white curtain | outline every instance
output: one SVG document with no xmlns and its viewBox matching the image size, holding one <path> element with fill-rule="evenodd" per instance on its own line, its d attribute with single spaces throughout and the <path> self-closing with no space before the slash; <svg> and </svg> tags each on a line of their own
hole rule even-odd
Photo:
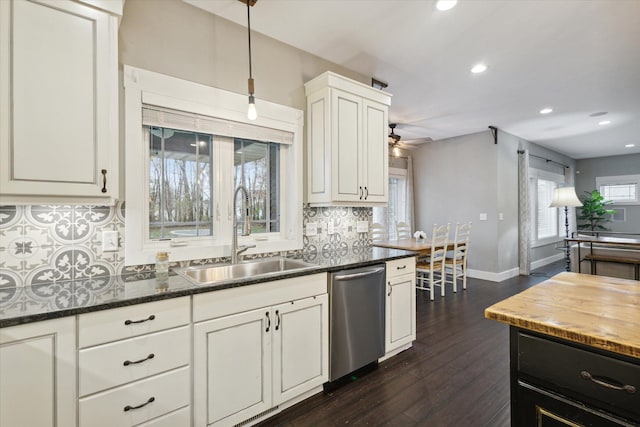
<svg viewBox="0 0 640 427">
<path fill-rule="evenodd" d="M 531 234 L 530 199 L 529 194 L 529 153 L 527 149 L 518 151 L 518 188 L 519 228 L 518 232 L 519 238 L 519 271 L 520 275 L 530 275 L 531 260 L 530 262 L 531 252 L 530 246 Z"/>
</svg>

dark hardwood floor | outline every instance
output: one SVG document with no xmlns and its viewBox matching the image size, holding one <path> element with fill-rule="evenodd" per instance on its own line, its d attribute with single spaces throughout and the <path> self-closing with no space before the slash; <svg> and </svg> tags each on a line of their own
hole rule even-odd
<svg viewBox="0 0 640 427">
<path fill-rule="evenodd" d="M 505 427 L 510 425 L 509 392 L 509 365 L 508 326 L 484 318 L 484 308 L 563 271 L 564 263 L 560 261 L 534 271 L 529 277 L 521 276 L 498 283 L 468 278 L 468 290 L 453 294 L 450 290 L 445 298 L 438 297 L 431 303 L 427 293 L 419 290 L 417 300 L 417 339 L 413 347 L 380 364 L 377 369 L 329 393 L 320 393 L 263 422 L 259 426 L 331 426 L 354 425 L 387 426 L 442 426 Z"/>
</svg>

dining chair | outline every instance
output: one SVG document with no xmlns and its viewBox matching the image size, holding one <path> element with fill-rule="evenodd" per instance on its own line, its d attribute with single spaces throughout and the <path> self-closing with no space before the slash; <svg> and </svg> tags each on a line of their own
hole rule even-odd
<svg viewBox="0 0 640 427">
<path fill-rule="evenodd" d="M 374 222 L 371 226 L 371 235 L 370 233 L 372 243 L 380 242 L 386 240 L 387 240 L 387 238 L 386 227 L 380 223 Z"/>
<path fill-rule="evenodd" d="M 466 290 L 467 266 L 467 257 L 469 245 L 472 222 L 461 224 L 457 222 L 454 237 L 454 247 L 451 255 L 447 256 L 445 260 L 445 272 L 446 276 L 450 276 L 453 287 L 453 293 L 457 292 L 457 284 L 458 278 L 462 279 L 463 290 Z M 448 281 L 444 280 L 446 284 Z"/>
<path fill-rule="evenodd" d="M 411 230 L 410 225 L 404 222 L 397 222 L 396 227 L 396 232 L 397 238 L 398 240 L 403 239 L 407 239 L 411 238 Z"/>
<path fill-rule="evenodd" d="M 450 224 L 438 226 L 434 224 L 432 235 L 430 256 L 427 263 L 419 260 L 416 264 L 417 281 L 416 288 L 423 290 L 429 290 L 430 294 L 430 299 L 434 301 L 434 292 L 435 286 L 440 286 L 441 290 L 441 296 L 445 297 L 445 282 L 446 278 L 445 271 L 445 262 L 450 229 Z"/>
</svg>

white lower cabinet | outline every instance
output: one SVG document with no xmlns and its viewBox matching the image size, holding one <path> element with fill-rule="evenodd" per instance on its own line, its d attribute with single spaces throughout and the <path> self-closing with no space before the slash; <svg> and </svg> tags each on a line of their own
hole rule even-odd
<svg viewBox="0 0 640 427">
<path fill-rule="evenodd" d="M 142 424 L 151 426 L 162 425 L 190 426 L 191 378 L 191 350 L 190 297 L 183 297 L 78 315 L 79 335 L 78 367 L 79 413 L 79 427 L 135 426 Z"/>
<path fill-rule="evenodd" d="M 406 258 L 387 262 L 387 287 L 385 341 L 385 354 L 388 355 L 399 349 L 410 345 L 416 338 L 416 293 L 415 258 Z"/>
<path fill-rule="evenodd" d="M 190 372 L 188 367 L 184 367 L 116 388 L 81 399 L 79 405 L 79 420 L 81 426 L 102 427 L 125 426 L 134 426 L 180 408 L 188 407 L 190 402 Z"/>
<path fill-rule="evenodd" d="M 41 427 L 52 426 L 76 426 L 76 400 L 75 317 L 62 318 L 0 329 L 0 426 L 36 426 Z"/>
<path fill-rule="evenodd" d="M 328 297 L 327 294 L 291 302 L 274 307 L 276 322 L 272 343 L 273 355 L 273 403 L 277 405 L 296 397 L 313 388 L 321 385 L 328 380 Z"/>
<path fill-rule="evenodd" d="M 194 425 L 232 426 L 255 417 L 256 422 L 277 410 L 278 405 L 302 395 L 320 386 L 328 380 L 328 298 L 326 292 L 326 274 L 314 276 L 311 287 L 304 286 L 314 296 L 288 301 L 286 296 L 288 285 L 294 285 L 298 279 L 288 279 L 253 287 L 253 297 L 271 305 L 196 323 L 194 327 Z M 194 296 L 194 312 L 201 312 L 198 306 L 207 303 Z M 229 301 L 235 300 L 234 290 L 226 294 L 219 294 L 221 298 L 229 297 Z M 297 282 L 297 293 L 303 287 Z M 242 287 L 237 292 L 247 292 Z M 261 289 L 264 293 L 261 299 Z"/>
</svg>

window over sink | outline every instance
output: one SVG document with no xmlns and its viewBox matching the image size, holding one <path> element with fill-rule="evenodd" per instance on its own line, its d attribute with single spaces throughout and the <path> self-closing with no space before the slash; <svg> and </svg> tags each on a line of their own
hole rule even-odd
<svg viewBox="0 0 640 427">
<path fill-rule="evenodd" d="M 249 212 L 252 228 L 251 236 L 239 237 L 239 243 L 257 245 L 253 252 L 274 252 L 302 248 L 302 111 L 264 101 L 260 102 L 260 118 L 250 123 L 246 117 L 246 96 L 221 90 L 131 67 L 125 65 L 126 224 L 125 247 L 125 265 L 153 263 L 157 251 L 169 251 L 171 261 L 229 256 L 232 232 L 234 190 L 241 184 L 249 190 L 251 202 Z M 242 201 L 238 199 L 239 210 L 244 209 Z"/>
</svg>

